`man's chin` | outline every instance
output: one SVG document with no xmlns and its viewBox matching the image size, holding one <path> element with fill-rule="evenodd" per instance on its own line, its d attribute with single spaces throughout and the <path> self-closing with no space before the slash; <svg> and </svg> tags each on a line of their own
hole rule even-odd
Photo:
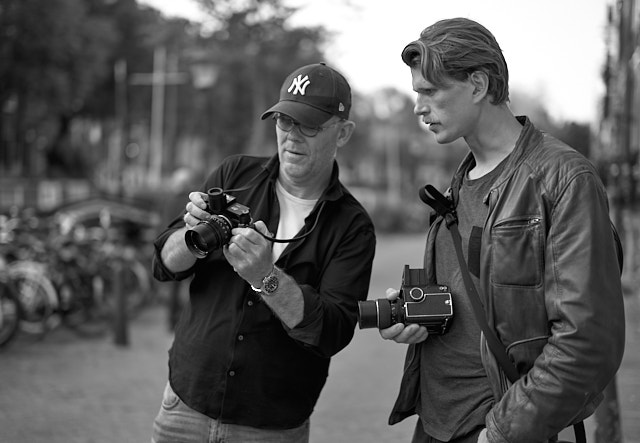
<svg viewBox="0 0 640 443">
<path fill-rule="evenodd" d="M 450 138 L 445 134 L 441 132 L 433 132 L 434 136 L 436 140 L 439 144 L 445 144 L 450 143 L 454 140 L 450 140 Z"/>
<path fill-rule="evenodd" d="M 302 164 L 294 162 L 287 161 L 281 165 L 282 168 L 287 175 L 294 178 L 299 178 L 303 177 L 308 174 L 308 170 Z"/>
</svg>

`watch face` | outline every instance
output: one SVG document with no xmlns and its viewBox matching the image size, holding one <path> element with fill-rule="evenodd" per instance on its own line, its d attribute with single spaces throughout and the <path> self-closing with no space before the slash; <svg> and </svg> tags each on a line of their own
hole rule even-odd
<svg viewBox="0 0 640 443">
<path fill-rule="evenodd" d="M 277 276 L 276 276 L 272 274 L 267 277 L 263 280 L 262 291 L 268 294 L 275 292 L 278 287 L 279 282 Z"/>
</svg>

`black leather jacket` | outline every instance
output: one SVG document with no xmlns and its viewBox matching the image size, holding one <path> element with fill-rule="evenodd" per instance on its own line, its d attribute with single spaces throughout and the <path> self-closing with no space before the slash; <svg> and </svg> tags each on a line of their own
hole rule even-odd
<svg viewBox="0 0 640 443">
<path fill-rule="evenodd" d="M 558 140 L 537 130 L 527 118 L 522 117 L 523 130 L 505 168 L 486 197 L 489 209 L 483 232 L 481 251 L 480 292 L 489 324 L 494 328 L 522 377 L 511 387 L 482 337 L 482 359 L 497 400 L 486 418 L 487 435 L 490 442 L 543 442 L 571 424 L 589 416 L 603 397 L 601 393 L 617 371 L 623 355 L 625 324 L 620 272 L 605 190 L 592 164 L 577 152 Z M 414 396 L 409 393 L 417 375 L 417 350 L 410 347 L 399 399 L 390 418 L 391 424 L 414 413 Z M 435 229 L 442 220 L 438 218 L 429 230 L 424 267 L 434 274 Z M 452 197 L 456 200 L 463 173 L 473 157 L 469 154 L 462 162 L 452 182 Z"/>
</svg>

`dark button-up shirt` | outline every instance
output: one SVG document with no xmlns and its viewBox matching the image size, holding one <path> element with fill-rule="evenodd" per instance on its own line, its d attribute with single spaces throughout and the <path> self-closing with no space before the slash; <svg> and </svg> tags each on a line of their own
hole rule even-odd
<svg viewBox="0 0 640 443">
<path fill-rule="evenodd" d="M 178 280 L 193 276 L 190 288 L 190 300 L 176 327 L 174 342 L 169 352 L 170 384 L 179 397 L 190 407 L 222 422 L 256 427 L 279 429 L 298 426 L 310 416 L 326 380 L 330 358 L 346 346 L 352 338 L 357 317 L 357 302 L 367 298 L 375 246 L 374 228 L 366 211 L 338 180 L 338 168 L 335 164 L 331 182 L 308 217 L 300 234 L 310 233 L 305 239 L 289 244 L 275 263 L 301 285 L 304 301 L 304 319 L 293 330 L 284 325 L 245 281 L 235 273 L 224 257 L 220 249 L 197 261 L 193 268 L 184 272 L 172 273 L 160 261 L 160 251 L 170 234 L 184 225 L 181 216 L 157 238 L 155 245 L 154 274 L 158 280 Z M 253 220 L 263 220 L 271 232 L 277 232 L 279 207 L 275 191 L 279 163 L 277 156 L 271 158 L 235 156 L 228 159 L 208 177 L 202 191 L 218 186 L 250 208 Z"/>
</svg>

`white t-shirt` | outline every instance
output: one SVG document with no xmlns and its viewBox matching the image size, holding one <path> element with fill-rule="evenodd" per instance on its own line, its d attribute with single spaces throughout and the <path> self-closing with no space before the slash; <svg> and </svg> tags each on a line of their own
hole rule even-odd
<svg viewBox="0 0 640 443">
<path fill-rule="evenodd" d="M 275 237 L 279 239 L 288 239 L 296 236 L 303 226 L 305 218 L 310 214 L 318 199 L 309 200 L 296 197 L 287 192 L 278 179 L 276 183 L 276 193 L 279 201 L 280 211 L 279 223 Z M 272 256 L 275 262 L 289 243 L 277 243 L 273 243 Z"/>
</svg>

